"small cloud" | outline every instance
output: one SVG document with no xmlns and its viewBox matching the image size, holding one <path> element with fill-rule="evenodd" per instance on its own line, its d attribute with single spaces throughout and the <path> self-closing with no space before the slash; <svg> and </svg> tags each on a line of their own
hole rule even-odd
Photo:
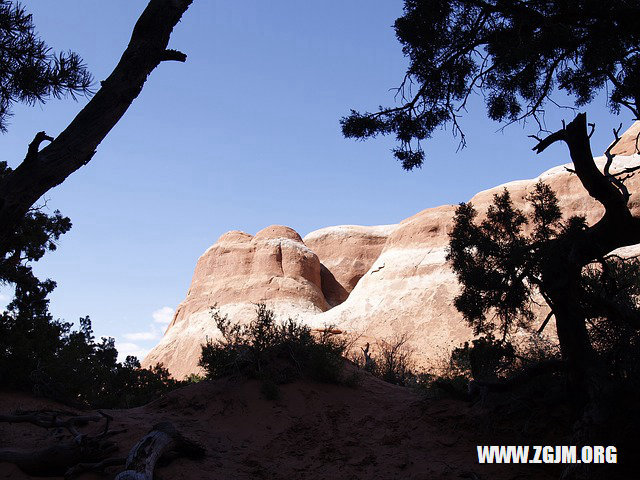
<svg viewBox="0 0 640 480">
<path fill-rule="evenodd" d="M 159 338 L 158 332 L 152 328 L 152 331 L 142 332 L 127 333 L 122 336 L 126 339 L 133 341 L 146 341 L 155 340 Z"/>
<path fill-rule="evenodd" d="M 118 351 L 120 359 L 123 359 L 130 355 L 135 356 L 140 360 L 141 360 L 146 356 L 149 351 L 134 343 L 126 342 L 121 343 L 116 343 L 116 347 Z"/>
<path fill-rule="evenodd" d="M 152 314 L 153 319 L 156 323 L 165 324 L 169 324 L 173 318 L 174 313 L 174 309 L 167 306 L 161 308 L 156 310 Z"/>
</svg>

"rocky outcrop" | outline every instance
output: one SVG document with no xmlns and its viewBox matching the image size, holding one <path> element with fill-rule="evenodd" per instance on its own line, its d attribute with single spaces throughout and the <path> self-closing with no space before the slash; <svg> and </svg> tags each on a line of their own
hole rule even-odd
<svg viewBox="0 0 640 480">
<path fill-rule="evenodd" d="M 346 301 L 332 309 L 309 318 L 310 324 L 316 328 L 331 325 L 360 337 L 360 341 L 392 340 L 399 335 L 406 335 L 420 365 L 427 365 L 447 356 L 451 349 L 472 337 L 472 332 L 453 305 L 453 300 L 460 289 L 454 273 L 446 261 L 448 234 L 452 226 L 455 206 L 442 206 L 425 210 L 401 222 L 389 236 L 381 253 L 369 270 L 359 281 Z M 482 219 L 494 196 L 506 188 L 510 191 L 514 204 L 526 212 L 530 209 L 525 199 L 539 179 L 553 187 L 560 200 L 562 209 L 567 215 L 584 215 L 589 223 L 597 222 L 603 212 L 602 206 L 588 195 L 576 177 L 563 166 L 551 169 L 535 179 L 516 181 L 478 193 L 470 200 Z M 640 181 L 634 177 L 627 182 L 632 195 L 630 202 L 635 215 L 640 215 Z M 639 157 L 620 157 L 614 162 L 613 169 L 640 163 Z M 539 312 L 543 318 L 547 312 L 546 307 L 542 307 Z M 638 249 L 633 247 L 624 254 L 635 253 Z M 547 328 L 552 335 L 555 327 L 551 324 Z M 602 167 L 604 158 L 597 161 Z"/>
<path fill-rule="evenodd" d="M 452 304 L 459 288 L 456 278 L 446 261 L 448 234 L 451 230 L 455 206 L 448 205 L 425 210 L 397 224 L 377 227 L 343 226 L 324 228 L 310 233 L 302 240 L 294 230 L 280 226 L 268 227 L 254 236 L 241 232 L 228 232 L 199 259 L 190 289 L 161 342 L 144 361 L 145 366 L 162 361 L 177 378 L 194 371 L 202 341 L 217 334 L 208 314 L 209 306 L 216 304 L 237 321 L 249 321 L 255 317 L 255 302 L 266 302 L 280 317 L 294 316 L 316 329 L 329 325 L 359 337 L 359 342 L 386 340 L 402 335 L 407 337 L 419 363 L 425 365 L 448 355 L 451 348 L 471 338 L 472 333 Z M 568 215 L 582 215 L 592 224 L 604 213 L 602 207 L 586 193 L 576 176 L 560 165 L 534 179 L 516 181 L 478 193 L 471 200 L 482 218 L 495 195 L 507 187 L 516 206 L 526 212 L 529 208 L 525 199 L 539 179 L 548 183 L 559 197 L 562 210 Z M 635 124 L 616 146 L 618 152 L 612 170 L 639 164 L 640 156 L 621 156 L 634 150 L 639 124 Z M 640 179 L 634 177 L 626 181 L 631 195 L 630 204 L 635 215 L 640 215 Z M 624 254 L 640 253 L 638 246 L 625 249 Z M 541 307 L 540 316 L 546 315 L 545 307 Z M 602 167 L 604 161 L 601 157 L 597 163 Z"/>
<path fill-rule="evenodd" d="M 322 279 L 323 291 L 328 302 L 332 306 L 342 303 L 348 296 L 363 275 L 368 271 L 380 254 L 389 236 L 397 225 L 369 226 L 344 225 L 324 228 L 312 232 L 304 237 L 304 243 L 317 254 L 323 266 L 322 273 Z"/>
<path fill-rule="evenodd" d="M 168 367 L 173 375 L 179 378 L 196 371 L 201 345 L 208 338 L 215 338 L 219 333 L 211 319 L 210 308 L 215 306 L 235 320 L 249 321 L 255 317 L 255 303 L 265 303 L 281 315 L 294 317 L 322 312 L 330 308 L 322 291 L 321 266 L 318 256 L 307 247 L 297 233 L 290 228 L 282 226 L 269 226 L 253 236 L 239 231 L 232 231 L 225 234 L 198 259 L 190 288 L 184 301 L 178 306 L 174 317 L 161 341 L 144 360 L 144 365 L 153 365 L 159 362 Z"/>
<path fill-rule="evenodd" d="M 612 148 L 612 153 L 616 155 L 623 155 L 627 156 L 639 153 L 638 149 L 640 145 L 639 137 L 640 133 L 640 121 L 636 121 L 621 137 L 619 142 Z"/>
</svg>

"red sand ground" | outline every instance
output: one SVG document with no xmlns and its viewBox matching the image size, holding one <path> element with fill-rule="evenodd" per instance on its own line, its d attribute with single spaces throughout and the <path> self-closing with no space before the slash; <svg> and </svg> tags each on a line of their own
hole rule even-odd
<svg viewBox="0 0 640 480">
<path fill-rule="evenodd" d="M 159 421 L 169 420 L 186 436 L 203 444 L 207 450 L 207 456 L 201 461 L 178 459 L 156 470 L 156 479 L 334 479 L 536 479 L 557 478 L 557 471 L 538 465 L 477 465 L 476 444 L 528 444 L 514 433 L 508 438 L 498 432 L 468 403 L 450 399 L 423 399 L 409 389 L 394 386 L 364 374 L 358 386 L 352 387 L 300 382 L 282 386 L 280 400 L 270 401 L 262 398 L 258 382 L 207 381 L 185 387 L 140 408 L 108 411 L 115 419 L 111 428 L 128 430 L 114 437 L 120 444 L 120 451 L 113 456 L 125 456 L 134 443 Z M 23 448 L 46 445 L 54 440 L 53 433 L 34 426 L 0 424 L 0 447 Z M 7 413 L 16 409 L 57 408 L 52 402 L 16 394 L 2 393 L 0 397 L 0 412 Z M 0 479 L 31 479 L 12 464 L 0 463 Z M 78 478 L 90 479 L 114 477 L 89 474 Z"/>
</svg>

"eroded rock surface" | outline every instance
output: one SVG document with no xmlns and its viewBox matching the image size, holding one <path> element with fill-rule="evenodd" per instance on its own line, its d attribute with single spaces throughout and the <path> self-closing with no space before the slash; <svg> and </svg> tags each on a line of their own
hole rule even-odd
<svg viewBox="0 0 640 480">
<path fill-rule="evenodd" d="M 314 314 L 327 310 L 329 306 L 322 292 L 321 277 L 321 265 L 317 255 L 308 248 L 297 233 L 290 228 L 282 226 L 269 226 L 253 236 L 239 231 L 232 231 L 225 234 L 198 259 L 190 288 L 185 299 L 177 308 L 174 318 L 161 341 L 144 360 L 144 366 L 161 362 L 178 378 L 196 371 L 201 345 L 207 338 L 214 338 L 219 334 L 211 318 L 210 309 L 214 306 L 219 307 L 221 313 L 239 321 L 251 321 L 255 316 L 255 303 L 265 303 L 281 315 L 294 316 Z"/>
<path fill-rule="evenodd" d="M 310 233 L 303 239 L 291 228 L 280 226 L 269 227 L 253 235 L 236 231 L 225 234 L 199 258 L 187 298 L 180 305 L 162 341 L 144 360 L 145 366 L 161 361 L 177 378 L 196 370 L 200 344 L 217 333 L 210 319 L 209 308 L 215 304 L 234 319 L 243 322 L 255 319 L 255 303 L 264 302 L 282 318 L 295 317 L 315 328 L 331 325 L 371 343 L 406 335 L 419 363 L 425 365 L 446 357 L 451 349 L 472 337 L 471 331 L 453 305 L 453 299 L 460 290 L 455 275 L 446 261 L 448 234 L 452 227 L 455 206 L 447 205 L 427 209 L 395 225 L 369 227 L 349 225 L 323 228 Z M 526 198 L 538 180 L 548 183 L 556 193 L 565 215 L 583 215 L 591 225 L 603 215 L 602 206 L 588 195 L 575 175 L 560 165 L 534 179 L 515 181 L 476 194 L 471 200 L 482 218 L 495 195 L 508 188 L 516 206 L 528 212 Z M 617 156 L 612 170 L 640 164 L 640 155 L 622 155 L 633 152 L 640 126 L 637 122 L 622 138 L 616 148 Z M 630 204 L 635 215 L 640 216 L 640 180 L 634 176 L 626 182 L 631 195 Z M 635 246 L 624 249 L 624 255 L 640 253 L 640 249 Z M 599 158 L 598 163 L 602 169 L 605 159 Z M 546 309 L 541 307 L 540 316 L 546 316 Z"/>
</svg>

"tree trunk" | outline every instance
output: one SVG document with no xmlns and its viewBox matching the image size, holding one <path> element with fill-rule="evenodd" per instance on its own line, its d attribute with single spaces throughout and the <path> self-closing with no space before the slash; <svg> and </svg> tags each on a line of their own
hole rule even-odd
<svg viewBox="0 0 640 480">
<path fill-rule="evenodd" d="M 569 387 L 574 398 L 596 422 L 606 413 L 604 394 L 607 378 L 605 365 L 600 365 L 592 348 L 579 300 L 579 285 L 582 268 L 595 260 L 605 256 L 617 248 L 640 243 L 640 219 L 632 215 L 628 205 L 629 195 L 622 181 L 609 171 L 613 157 L 607 150 L 607 164 L 602 172 L 593 159 L 585 114 L 578 114 L 574 120 L 560 130 L 541 140 L 533 149 L 539 154 L 555 142 L 562 141 L 568 146 L 575 173 L 589 195 L 603 205 L 605 212 L 602 218 L 595 224 L 582 230 L 567 232 L 551 242 L 544 254 L 546 258 L 542 271 L 543 284 L 553 306 L 562 354 L 567 364 Z"/>
<path fill-rule="evenodd" d="M 172 451 L 191 458 L 202 458 L 204 454 L 204 448 L 198 444 L 182 436 L 170 422 L 164 422 L 158 424 L 132 448 L 126 461 L 126 470 L 116 476 L 115 480 L 153 480 L 155 467 L 160 458 Z"/>
<path fill-rule="evenodd" d="M 595 368 L 596 360 L 587 332 L 585 320 L 578 310 L 579 306 L 569 292 L 560 290 L 556 292 L 550 290 L 549 297 L 554 303 L 554 313 L 556 320 L 557 333 L 563 358 L 566 364 L 569 387 L 572 395 L 578 403 L 585 403 L 588 398 L 589 373 Z"/>
<path fill-rule="evenodd" d="M 580 282 L 583 265 L 582 261 L 574 262 L 575 258 L 581 258 L 577 251 L 582 243 L 581 239 L 573 237 L 568 239 L 559 238 L 551 250 L 546 252 L 546 260 L 542 270 L 546 294 L 553 305 L 553 310 L 556 321 L 556 327 L 562 355 L 566 370 L 568 391 L 576 412 L 591 412 L 589 416 L 595 416 L 594 421 L 602 421 L 606 411 L 605 400 L 602 393 L 606 382 L 606 370 L 599 360 L 593 349 L 587 328 L 585 316 L 580 301 Z"/>
<path fill-rule="evenodd" d="M 135 25 L 129 44 L 111 75 L 101 83 L 101 87 L 96 94 L 57 138 L 53 139 L 40 132 L 29 147 L 26 158 L 17 168 L 0 180 L 0 254 L 6 254 L 6 244 L 16 226 L 32 206 L 50 189 L 60 184 L 70 175 L 91 160 L 98 146 L 124 114 L 141 91 L 148 76 L 161 62 L 166 60 L 185 61 L 186 55 L 178 51 L 166 49 L 173 29 L 193 0 L 151 0 Z M 39 144 L 45 140 L 52 140 L 50 144 L 38 152 Z"/>
</svg>

